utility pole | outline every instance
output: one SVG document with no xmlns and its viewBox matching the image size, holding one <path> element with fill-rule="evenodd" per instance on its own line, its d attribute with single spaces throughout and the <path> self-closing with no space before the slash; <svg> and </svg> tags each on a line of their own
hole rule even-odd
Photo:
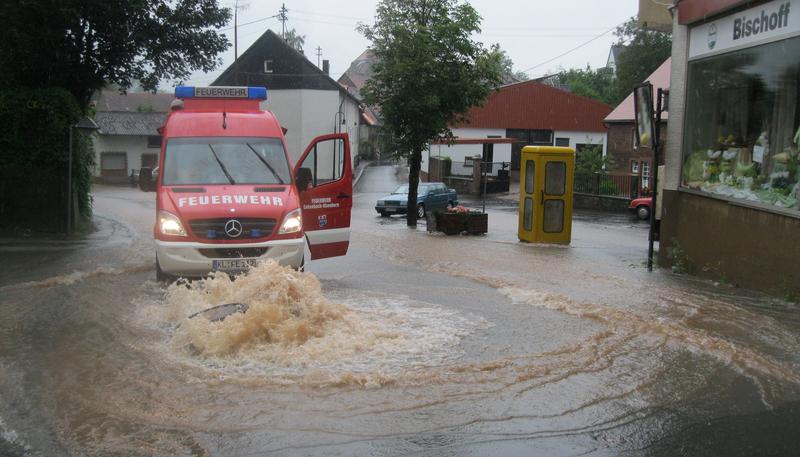
<svg viewBox="0 0 800 457">
<path fill-rule="evenodd" d="M 233 71 L 235 83 L 238 84 L 238 8 L 238 0 L 235 0 L 234 9 L 234 71 Z"/>
<path fill-rule="evenodd" d="M 317 53 L 316 54 L 318 58 L 318 69 L 320 66 L 320 59 L 322 54 L 322 50 L 321 46 L 318 46 L 316 49 Z"/>
<path fill-rule="evenodd" d="M 282 39 L 286 40 L 285 39 L 286 27 L 286 22 L 288 19 L 287 14 L 286 14 L 288 11 L 284 3 L 279 11 L 279 13 L 278 17 L 282 24 Z"/>
</svg>

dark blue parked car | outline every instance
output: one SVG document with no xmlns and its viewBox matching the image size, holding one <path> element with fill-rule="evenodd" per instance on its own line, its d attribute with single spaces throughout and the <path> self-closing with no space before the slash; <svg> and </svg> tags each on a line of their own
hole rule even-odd
<svg viewBox="0 0 800 457">
<path fill-rule="evenodd" d="M 417 209 L 417 216 L 421 218 L 425 217 L 427 211 L 435 211 L 453 207 L 458 205 L 457 195 L 455 189 L 449 189 L 442 183 L 429 182 L 418 184 Z M 407 210 L 408 192 L 408 184 L 400 186 L 390 194 L 378 200 L 375 207 L 376 211 L 383 217 L 387 217 L 393 214 L 405 214 Z"/>
</svg>

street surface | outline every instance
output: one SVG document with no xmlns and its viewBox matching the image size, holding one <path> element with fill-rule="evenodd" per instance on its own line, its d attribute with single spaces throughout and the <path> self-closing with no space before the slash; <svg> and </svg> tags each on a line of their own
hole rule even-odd
<svg viewBox="0 0 800 457">
<path fill-rule="evenodd" d="M 177 456 L 339 455 L 506 456 L 796 455 L 800 446 L 800 311 L 796 305 L 749 291 L 645 268 L 647 226 L 628 215 L 577 212 L 570 247 L 523 244 L 516 240 L 517 216 L 513 200 L 489 199 L 489 234 L 479 237 L 428 234 L 424 221 L 415 229 L 407 229 L 404 217 L 380 218 L 372 208 L 376 199 L 392 190 L 402 176 L 394 166 L 368 167 L 356 188 L 350 250 L 346 257 L 307 263 L 307 275 L 294 275 L 266 267 L 232 283 L 224 276 L 188 287 L 155 283 L 153 236 L 155 195 L 129 188 L 98 186 L 93 190 L 96 231 L 78 241 L 0 240 L 3 265 L 0 278 L 0 455 Z M 215 303 L 269 301 L 262 315 L 250 312 L 216 325 L 186 320 L 187 315 Z M 470 207 L 480 207 L 480 202 L 461 198 Z"/>
</svg>

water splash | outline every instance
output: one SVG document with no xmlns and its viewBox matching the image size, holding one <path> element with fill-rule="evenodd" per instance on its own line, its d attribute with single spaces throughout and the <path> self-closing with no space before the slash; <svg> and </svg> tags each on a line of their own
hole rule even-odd
<svg viewBox="0 0 800 457">
<path fill-rule="evenodd" d="M 349 292 L 331 299 L 324 295 L 320 281 L 312 273 L 299 273 L 272 262 L 267 262 L 236 278 L 220 272 L 206 279 L 186 284 L 173 284 L 168 287 L 163 302 L 143 307 L 143 315 L 151 324 L 166 331 L 167 345 L 186 360 L 231 375 L 269 375 L 277 382 L 300 382 L 304 384 L 340 384 L 381 385 L 390 383 L 405 373 L 442 365 L 460 356 L 459 344 L 463 337 L 486 325 L 481 319 L 425 303 L 409 303 L 408 298 Z M 189 319 L 192 314 L 229 301 L 249 305 L 247 313 L 235 313 L 221 321 L 213 322 L 200 316 Z"/>
</svg>

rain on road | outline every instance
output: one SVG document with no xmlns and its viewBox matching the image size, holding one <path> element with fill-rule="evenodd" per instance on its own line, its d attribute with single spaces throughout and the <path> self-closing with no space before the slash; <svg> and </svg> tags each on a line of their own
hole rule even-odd
<svg viewBox="0 0 800 457">
<path fill-rule="evenodd" d="M 226 456 L 273 455 L 793 455 L 800 445 L 800 322 L 796 305 L 733 287 L 644 269 L 646 226 L 628 218 L 578 213 L 570 248 L 518 243 L 513 203 L 491 202 L 488 236 L 445 236 L 407 227 L 403 218 L 380 219 L 371 206 L 398 182 L 394 166 L 368 167 L 356 190 L 350 251 L 346 257 L 312 262 L 304 275 L 266 265 L 233 283 L 223 276 L 187 287 L 160 285 L 154 281 L 152 230 L 155 197 L 132 189 L 98 186 L 94 193 L 96 230 L 83 241 L 0 242 L 4 265 L 0 280 L 0 455 L 149 455 Z M 185 316 L 215 304 L 236 301 L 250 304 L 251 310 L 216 324 L 187 320 Z"/>
</svg>

